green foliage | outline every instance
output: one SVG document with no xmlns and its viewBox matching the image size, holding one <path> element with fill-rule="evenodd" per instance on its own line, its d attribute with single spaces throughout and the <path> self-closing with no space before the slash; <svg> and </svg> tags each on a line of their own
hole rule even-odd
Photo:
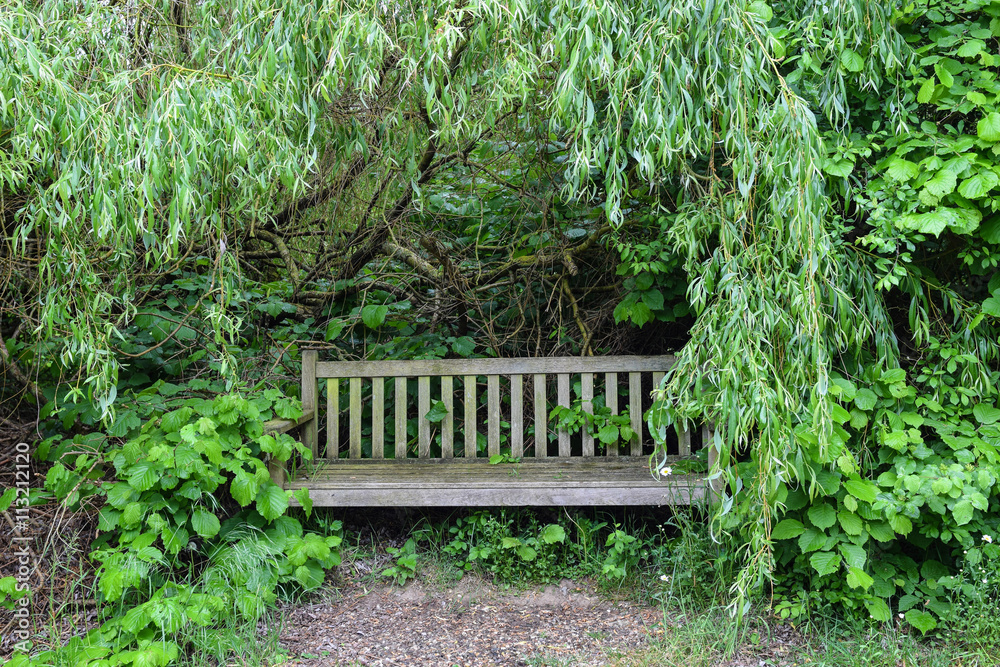
<svg viewBox="0 0 1000 667">
<path fill-rule="evenodd" d="M 398 585 L 403 585 L 408 580 L 416 578 L 417 566 L 417 557 L 416 553 L 417 545 L 414 538 L 409 538 L 402 547 L 387 547 L 386 551 L 395 558 L 395 564 L 381 572 L 381 575 L 392 579 Z"/>
<path fill-rule="evenodd" d="M 322 534 L 304 530 L 302 521 L 288 514 L 290 492 L 270 480 L 268 459 L 289 463 L 293 456 L 310 457 L 307 449 L 286 434 L 264 434 L 263 422 L 279 413 L 295 417 L 301 410 L 273 388 L 250 394 L 235 392 L 207 396 L 184 386 L 169 388 L 162 380 L 132 397 L 131 406 L 140 423 L 92 455 L 69 456 L 57 437 L 48 442 L 47 454 L 56 459 L 46 480 L 46 487 L 65 503 L 79 504 L 98 494 L 106 499 L 98 514 L 99 537 L 90 556 L 100 564 L 96 585 L 104 610 L 102 625 L 58 651 L 35 655 L 27 664 L 44 664 L 53 659 L 99 664 L 92 661 L 113 660 L 116 664 L 161 665 L 174 661 L 192 637 L 228 618 L 254 623 L 275 601 L 278 594 L 313 590 L 322 584 L 326 571 L 340 563 L 340 523 L 328 525 Z M 94 485 L 95 458 L 114 471 L 115 481 Z M 307 495 L 298 494 L 307 518 L 311 507 Z"/>
</svg>

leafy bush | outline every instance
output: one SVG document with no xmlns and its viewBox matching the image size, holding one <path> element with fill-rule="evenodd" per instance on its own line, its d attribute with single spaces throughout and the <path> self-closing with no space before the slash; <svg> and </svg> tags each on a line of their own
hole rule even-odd
<svg viewBox="0 0 1000 667">
<path fill-rule="evenodd" d="M 57 651 L 15 657 L 12 665 L 44 665 L 52 661 L 147 666 L 163 665 L 175 659 L 195 634 L 226 619 L 257 620 L 281 593 L 315 589 L 323 582 L 326 571 L 340 564 L 341 526 L 336 521 L 322 534 L 305 530 L 301 521 L 288 513 L 291 498 L 297 500 L 308 519 L 312 504 L 306 491 L 287 492 L 270 479 L 268 461 L 286 462 L 296 455 L 308 460 L 310 452 L 288 435 L 264 433 L 264 421 L 276 415 L 286 418 L 299 416 L 300 408 L 275 389 L 251 393 L 231 392 L 208 397 L 161 383 L 135 396 L 134 414 L 138 424 L 125 426 L 126 438 L 106 441 L 122 445 L 74 457 L 59 454 L 64 444 L 54 437 L 45 446 L 58 457 L 47 477 L 46 486 L 66 503 L 77 504 L 96 495 L 106 502 L 99 512 L 98 527 L 102 534 L 93 545 L 92 558 L 100 564 L 96 585 L 103 605 L 103 625 Z M 115 480 L 101 484 L 94 477 L 95 461 L 113 466 Z"/>
</svg>

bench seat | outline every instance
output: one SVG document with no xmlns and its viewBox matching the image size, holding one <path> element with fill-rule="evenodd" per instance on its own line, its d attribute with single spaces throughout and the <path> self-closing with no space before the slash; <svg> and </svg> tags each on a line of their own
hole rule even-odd
<svg viewBox="0 0 1000 667">
<path fill-rule="evenodd" d="M 467 461 L 463 459 L 439 460 L 412 459 L 385 461 L 321 460 L 312 470 L 302 471 L 285 483 L 286 489 L 308 488 L 313 502 L 318 506 L 583 506 L 687 505 L 705 498 L 705 475 L 676 474 L 653 479 L 645 457 L 587 458 L 574 457 L 570 459 L 555 458 L 514 463 L 490 464 L 487 460 Z"/>
</svg>

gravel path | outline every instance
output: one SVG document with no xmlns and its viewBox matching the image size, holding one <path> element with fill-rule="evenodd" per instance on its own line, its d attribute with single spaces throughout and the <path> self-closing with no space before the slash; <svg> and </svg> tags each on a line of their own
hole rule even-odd
<svg viewBox="0 0 1000 667">
<path fill-rule="evenodd" d="M 379 583 L 364 589 L 359 583 L 342 590 L 339 600 L 289 608 L 280 641 L 295 664 L 306 666 L 345 665 L 460 666 L 464 667 L 534 665 L 615 665 L 617 656 L 643 646 L 660 617 L 660 610 L 625 601 L 609 601 L 598 597 L 593 589 L 568 581 L 544 589 L 519 592 L 501 592 L 488 583 L 467 575 L 455 588 L 434 591 L 414 581 L 402 589 Z"/>
</svg>

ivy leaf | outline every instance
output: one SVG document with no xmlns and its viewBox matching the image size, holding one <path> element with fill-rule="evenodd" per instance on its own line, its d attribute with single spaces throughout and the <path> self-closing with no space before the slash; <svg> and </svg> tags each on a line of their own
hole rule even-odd
<svg viewBox="0 0 1000 667">
<path fill-rule="evenodd" d="M 774 540 L 798 538 L 806 529 L 800 521 L 793 519 L 785 519 L 778 523 L 772 530 L 771 537 Z"/>
<path fill-rule="evenodd" d="M 220 527 L 220 523 L 218 518 L 214 513 L 201 509 L 197 509 L 192 513 L 191 520 L 191 524 L 196 533 L 204 538 L 211 538 L 218 534 Z"/>
<path fill-rule="evenodd" d="M 810 558 L 810 563 L 816 570 L 820 576 L 825 576 L 833 573 L 837 571 L 841 562 L 841 556 L 831 552 L 825 551 L 821 551 L 813 554 Z"/>
<path fill-rule="evenodd" d="M 832 506 L 824 502 L 820 502 L 809 509 L 807 514 L 810 521 L 816 528 L 825 529 L 833 526 L 836 521 L 836 512 Z"/>
<path fill-rule="evenodd" d="M 996 142 L 1000 141 L 1000 113 L 992 112 L 977 122 L 977 133 L 980 138 L 988 142 Z"/>
<path fill-rule="evenodd" d="M 840 62 L 848 71 L 857 73 L 862 71 L 864 66 L 864 59 L 857 53 L 850 49 L 844 49 L 840 56 Z"/>
<path fill-rule="evenodd" d="M 258 493 L 256 501 L 256 507 L 259 513 L 268 521 L 272 521 L 283 515 L 287 509 L 288 505 L 288 497 L 284 490 L 279 486 L 269 481 L 264 484 Z"/>
<path fill-rule="evenodd" d="M 919 630 L 924 634 L 938 626 L 933 616 L 929 613 L 918 609 L 911 609 L 905 613 L 905 619 L 910 625 Z"/>
</svg>

